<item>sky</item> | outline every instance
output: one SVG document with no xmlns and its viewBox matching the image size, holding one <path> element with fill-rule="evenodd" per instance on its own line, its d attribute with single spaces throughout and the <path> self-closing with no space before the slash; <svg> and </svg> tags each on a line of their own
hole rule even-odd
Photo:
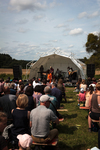
<svg viewBox="0 0 100 150">
<path fill-rule="evenodd" d="M 100 31 L 100 0 L 0 0 L 0 53 L 9 54 L 13 59 L 22 60 L 38 60 L 43 54 L 47 55 L 51 52 L 57 52 L 57 54 L 65 53 L 68 55 L 72 55 L 76 58 L 82 58 L 87 57 L 88 59 L 91 55 L 86 52 L 85 44 L 87 41 L 87 37 L 89 33 L 98 34 Z"/>
</svg>

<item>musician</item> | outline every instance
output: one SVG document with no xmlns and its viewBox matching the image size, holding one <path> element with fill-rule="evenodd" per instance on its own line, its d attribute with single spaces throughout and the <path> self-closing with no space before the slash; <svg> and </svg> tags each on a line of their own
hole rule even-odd
<svg viewBox="0 0 100 150">
<path fill-rule="evenodd" d="M 72 77 L 73 69 L 69 67 L 67 68 L 68 70 L 68 76 L 70 83 L 72 81 Z"/>
<path fill-rule="evenodd" d="M 51 72 L 53 77 L 54 71 L 54 70 L 50 65 L 50 74 Z"/>
<path fill-rule="evenodd" d="M 52 80 L 52 74 L 49 69 L 49 72 L 47 76 L 47 81 L 48 79 L 50 84 Z"/>
<path fill-rule="evenodd" d="M 43 73 L 44 69 L 43 65 L 40 66 L 40 70 L 41 82 L 43 78 Z"/>
</svg>

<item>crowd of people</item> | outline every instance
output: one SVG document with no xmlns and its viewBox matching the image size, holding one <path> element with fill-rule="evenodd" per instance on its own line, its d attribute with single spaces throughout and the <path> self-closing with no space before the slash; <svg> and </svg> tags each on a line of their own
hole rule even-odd
<svg viewBox="0 0 100 150">
<path fill-rule="evenodd" d="M 28 147 L 29 148 L 32 143 L 32 141 L 36 142 L 43 143 L 50 141 L 54 138 L 58 138 L 58 130 L 55 128 L 51 130 L 49 124 L 51 121 L 57 124 L 59 124 L 59 119 L 57 115 L 57 109 L 61 108 L 59 107 L 63 97 L 64 98 L 66 103 L 67 101 L 65 91 L 65 86 L 62 79 L 59 79 L 58 81 L 54 79 L 51 81 L 44 79 L 41 81 L 37 78 L 33 77 L 35 78 L 31 79 L 24 83 L 22 80 L 17 81 L 15 80 L 10 80 L 10 78 L 9 78 L 5 81 L 2 79 L 0 79 L 0 143 L 0 149 L 6 150 L 8 149 L 6 141 L 14 143 L 15 148 L 20 149 L 24 149 Z M 78 98 L 78 106 L 80 106 L 81 102 L 82 102 L 84 106 L 89 108 L 88 123 L 89 128 L 88 129 L 90 133 L 91 131 L 91 125 L 92 119 L 96 120 L 100 120 L 100 80 L 96 81 L 96 79 L 94 78 L 88 78 L 87 80 L 83 79 L 80 78 L 76 84 L 75 90 L 72 92 L 77 92 Z M 100 132 L 99 130 L 98 139 L 98 144 L 100 140 Z M 8 133 L 9 138 L 4 135 L 8 134 L 5 132 L 9 132 Z M 25 139 L 27 141 L 25 145 L 24 143 Z M 100 144 L 99 143 L 99 148 L 100 148 Z M 3 137 L 2 135 L 3 132 Z"/>
<path fill-rule="evenodd" d="M 88 131 L 91 132 L 92 130 L 92 119 L 95 120 L 100 120 L 100 80 L 96 81 L 96 79 L 94 78 L 91 79 L 90 76 L 87 80 L 83 79 L 82 81 L 81 77 L 76 84 L 75 90 L 72 92 L 76 92 L 79 94 L 75 94 L 78 96 L 78 105 L 79 107 L 82 102 L 83 104 L 83 106 L 87 107 L 89 109 L 88 120 Z M 100 150 L 100 130 L 99 128 L 98 135 L 98 146 Z M 98 149 L 94 147 L 93 149 Z"/>
<path fill-rule="evenodd" d="M 9 78 L 5 81 L 2 79 L 0 79 L 0 114 L 1 112 L 0 124 L 3 123 L 5 124 L 4 127 L 7 125 L 8 126 L 4 129 L 3 127 L 0 136 L 0 138 L 2 138 L 3 144 L 0 143 L 0 149 L 6 150 L 4 149 L 6 148 L 7 150 L 7 142 L 9 146 L 9 142 L 17 149 L 21 149 L 30 146 L 30 142 L 32 145 L 32 140 L 34 140 L 34 142 L 46 142 L 50 141 L 55 138 L 57 139 L 58 137 L 58 131 L 59 130 L 55 129 L 50 130 L 50 122 L 57 124 L 59 124 L 59 119 L 57 115 L 57 109 L 59 109 L 62 98 L 65 98 L 65 102 L 67 102 L 66 97 L 65 91 L 65 87 L 62 79 L 59 79 L 58 83 L 54 78 L 51 83 L 45 79 L 44 78 L 41 82 L 38 78 L 33 77 L 35 78 L 28 80 L 28 82 L 23 82 L 22 80 L 16 81 L 18 80 L 12 80 Z M 27 140 L 27 142 L 26 147 L 23 143 L 24 140 Z M 5 137 L 6 141 L 5 143 L 4 141 L 4 137 Z M 3 132 L 3 136 L 2 137 L 2 132 Z M 58 146 L 55 147 L 58 148 Z M 25 135 L 25 139 L 24 138 Z"/>
</svg>

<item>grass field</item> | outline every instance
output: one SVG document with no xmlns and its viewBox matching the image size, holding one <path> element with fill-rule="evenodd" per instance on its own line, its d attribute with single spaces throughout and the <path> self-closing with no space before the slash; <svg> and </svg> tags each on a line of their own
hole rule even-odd
<svg viewBox="0 0 100 150">
<path fill-rule="evenodd" d="M 88 132 L 88 119 L 87 121 L 88 111 L 86 110 L 80 110 L 78 106 L 77 105 L 77 98 L 76 93 L 73 92 L 74 89 L 72 88 L 66 88 L 66 94 L 68 102 L 69 103 L 65 103 L 64 100 L 62 101 L 61 105 L 64 106 L 65 109 L 69 109 L 68 110 L 67 112 L 59 112 L 63 115 L 64 119 L 65 120 L 58 125 L 57 124 L 57 128 L 59 132 L 59 148 L 62 150 L 86 150 L 87 148 L 91 148 L 95 146 L 99 147 L 98 146 L 98 132 Z"/>
</svg>

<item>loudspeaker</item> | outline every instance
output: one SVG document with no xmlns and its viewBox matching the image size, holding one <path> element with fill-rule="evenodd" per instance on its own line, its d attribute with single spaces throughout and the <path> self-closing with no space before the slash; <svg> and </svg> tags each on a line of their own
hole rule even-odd
<svg viewBox="0 0 100 150">
<path fill-rule="evenodd" d="M 87 64 L 87 76 L 93 78 L 95 74 L 95 64 Z"/>
<path fill-rule="evenodd" d="M 13 71 L 14 79 L 18 80 L 21 79 L 22 79 L 22 67 L 19 65 L 15 66 L 13 66 Z"/>
</svg>

